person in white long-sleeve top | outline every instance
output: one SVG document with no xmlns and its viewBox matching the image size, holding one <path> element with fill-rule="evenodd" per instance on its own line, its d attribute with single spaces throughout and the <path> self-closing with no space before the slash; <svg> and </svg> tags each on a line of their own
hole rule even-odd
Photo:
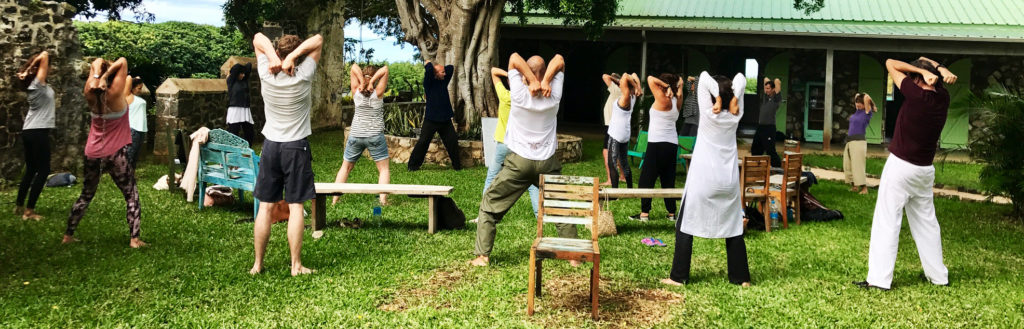
<svg viewBox="0 0 1024 329">
<path fill-rule="evenodd" d="M 736 132 L 739 122 L 743 115 L 743 97 L 746 81 L 744 74 L 738 74 L 731 80 L 723 76 L 714 77 L 703 71 L 698 79 L 697 98 L 700 114 L 697 137 L 691 165 L 682 199 L 682 205 L 677 222 L 675 249 L 670 277 L 662 280 L 663 284 L 680 285 L 689 281 L 693 236 L 725 239 L 728 262 L 728 276 L 731 283 L 748 287 L 751 281 L 743 235 L 743 216 L 741 205 Z"/>
</svg>

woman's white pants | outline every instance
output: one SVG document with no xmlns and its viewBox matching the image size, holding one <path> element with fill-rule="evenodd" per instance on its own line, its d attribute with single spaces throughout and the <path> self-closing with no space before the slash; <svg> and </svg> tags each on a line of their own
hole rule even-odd
<svg viewBox="0 0 1024 329">
<path fill-rule="evenodd" d="M 886 289 L 890 288 L 897 256 L 899 238 L 904 210 L 906 210 L 910 231 L 915 242 L 925 275 L 931 283 L 941 285 L 948 284 L 948 271 L 943 262 L 941 238 L 933 202 L 934 166 L 917 166 L 890 154 L 883 169 L 873 219 L 870 241 L 868 272 L 866 280 L 869 284 Z"/>
</svg>

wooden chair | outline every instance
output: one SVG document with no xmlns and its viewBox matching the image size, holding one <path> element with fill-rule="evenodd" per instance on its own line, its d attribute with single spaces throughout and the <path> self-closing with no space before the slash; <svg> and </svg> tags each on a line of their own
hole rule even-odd
<svg viewBox="0 0 1024 329">
<path fill-rule="evenodd" d="M 580 261 L 593 263 L 590 286 L 592 317 L 596 319 L 598 314 L 599 268 L 600 254 L 598 245 L 599 191 L 598 178 L 554 175 L 540 175 L 540 206 L 537 225 L 537 236 L 530 250 L 529 277 L 527 314 L 532 316 L 534 309 L 534 297 L 541 295 L 542 279 L 541 281 L 542 260 L 547 258 Z M 579 225 L 592 224 L 591 239 L 573 239 L 542 236 L 544 223 L 559 223 Z"/>
<path fill-rule="evenodd" d="M 214 129 L 209 131 L 209 137 L 206 143 L 200 146 L 200 157 L 197 183 L 199 196 L 198 206 L 200 210 L 204 208 L 205 188 L 206 183 L 222 185 L 239 190 L 239 200 L 243 200 L 243 191 L 254 191 L 255 183 L 259 168 L 259 158 L 249 146 L 248 142 L 241 138 L 221 129 Z M 256 217 L 259 207 L 259 201 L 254 196 L 253 201 L 254 207 L 252 217 Z"/>
<path fill-rule="evenodd" d="M 802 171 L 802 154 L 786 154 L 783 163 L 783 173 L 781 182 L 778 185 L 772 184 L 771 193 L 776 196 L 782 201 L 781 213 L 784 228 L 788 228 L 788 212 L 787 207 L 791 205 L 794 209 L 796 224 L 800 225 L 800 182 Z"/>
<path fill-rule="evenodd" d="M 696 140 L 696 136 L 678 136 L 678 144 L 680 149 L 677 155 L 677 163 L 683 165 L 684 169 L 688 169 L 688 163 L 687 159 L 682 156 L 690 153 L 692 155 Z"/>
<path fill-rule="evenodd" d="M 766 206 L 769 198 L 770 156 L 748 156 L 743 158 L 741 170 L 741 202 L 743 207 L 752 202 L 758 203 L 758 210 L 764 215 L 765 219 L 766 231 L 770 231 L 770 217 L 766 212 Z"/>
<path fill-rule="evenodd" d="M 785 139 L 784 144 L 784 154 L 799 153 L 801 153 L 801 149 L 800 142 L 796 140 Z"/>
</svg>

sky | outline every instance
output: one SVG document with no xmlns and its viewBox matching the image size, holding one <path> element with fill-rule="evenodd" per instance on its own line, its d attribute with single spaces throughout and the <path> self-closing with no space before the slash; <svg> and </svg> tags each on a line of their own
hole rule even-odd
<svg viewBox="0 0 1024 329">
<path fill-rule="evenodd" d="M 181 21 L 218 26 L 224 26 L 222 6 L 226 0 L 143 0 L 142 3 L 146 10 L 155 16 L 155 22 Z M 395 38 L 376 35 L 367 28 L 362 28 L 363 47 L 375 49 L 373 60 L 385 60 L 389 62 L 408 61 L 413 61 L 414 47 L 406 42 L 404 48 L 395 44 Z M 359 39 L 360 31 L 359 23 L 353 20 L 344 29 L 345 37 Z M 122 19 L 128 21 L 136 21 L 134 14 L 126 10 L 122 15 Z M 91 20 L 105 20 L 105 16 L 101 15 Z M 85 20 L 82 16 L 77 18 Z"/>
</svg>

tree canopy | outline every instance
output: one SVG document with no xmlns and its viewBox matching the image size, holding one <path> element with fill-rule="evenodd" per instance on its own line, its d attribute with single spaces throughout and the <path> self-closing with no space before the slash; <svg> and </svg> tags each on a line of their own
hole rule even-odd
<svg viewBox="0 0 1024 329">
<path fill-rule="evenodd" d="M 147 86 L 152 89 L 159 85 L 164 79 L 173 77 L 186 78 L 218 78 L 220 66 L 231 56 L 252 56 L 248 43 L 236 30 L 185 22 L 143 23 L 134 23 L 117 21 L 103 22 L 83 22 L 79 21 L 74 23 L 79 32 L 79 37 L 82 43 L 84 55 L 111 59 L 124 56 L 128 61 L 130 75 L 141 75 Z"/>
<path fill-rule="evenodd" d="M 142 4 L 142 0 L 61 0 L 74 6 L 79 14 L 89 18 L 93 18 L 104 12 L 110 20 L 121 20 L 121 10 L 131 10 L 139 20 L 149 22 L 153 20 L 154 15 L 146 11 Z"/>
</svg>

